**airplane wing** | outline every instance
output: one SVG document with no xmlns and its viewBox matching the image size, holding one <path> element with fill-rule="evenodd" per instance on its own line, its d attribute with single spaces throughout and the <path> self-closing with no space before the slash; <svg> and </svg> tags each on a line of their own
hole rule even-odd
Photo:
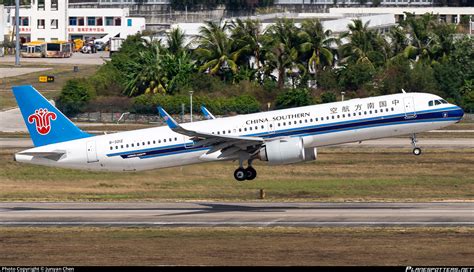
<svg viewBox="0 0 474 272">
<path fill-rule="evenodd" d="M 61 159 L 66 153 L 66 151 L 53 151 L 51 152 L 21 152 L 16 154 L 20 155 L 24 155 L 31 156 L 39 158 L 43 158 L 52 160 L 57 161 Z"/>
<path fill-rule="evenodd" d="M 220 150 L 221 150 L 223 156 L 228 157 L 240 151 L 244 151 L 252 154 L 264 143 L 264 139 L 260 137 L 247 137 L 227 135 L 217 135 L 204 132 L 200 132 L 187 129 L 179 125 L 162 107 L 158 107 L 158 110 L 161 116 L 166 122 L 170 129 L 175 132 L 190 137 L 194 142 L 194 147 L 211 147 L 207 154 L 210 154 Z"/>
<path fill-rule="evenodd" d="M 204 106 L 202 104 L 201 109 L 201 110 L 204 116 L 207 120 L 216 119 L 214 115 Z"/>
</svg>

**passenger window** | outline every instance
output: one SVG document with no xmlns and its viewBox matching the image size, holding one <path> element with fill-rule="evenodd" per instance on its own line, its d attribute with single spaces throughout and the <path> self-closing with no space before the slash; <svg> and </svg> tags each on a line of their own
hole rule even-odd
<svg viewBox="0 0 474 272">
<path fill-rule="evenodd" d="M 132 142 L 131 147 L 134 147 L 134 144 Z"/>
<path fill-rule="evenodd" d="M 115 149 L 118 149 L 118 146 L 115 146 Z"/>
<path fill-rule="evenodd" d="M 244 128 L 244 131 L 247 131 L 247 128 Z"/>
<path fill-rule="evenodd" d="M 113 150 L 113 148 L 114 147 L 110 146 L 110 150 Z"/>
<path fill-rule="evenodd" d="M 258 128 L 258 126 L 255 126 L 255 130 L 259 129 Z"/>
<path fill-rule="evenodd" d="M 229 135 L 231 132 L 231 130 L 228 130 Z"/>
<path fill-rule="evenodd" d="M 156 144 L 156 142 L 157 141 L 153 140 L 153 144 Z"/>
<path fill-rule="evenodd" d="M 123 147 L 125 146 L 121 145 L 121 149 L 125 148 Z"/>
<path fill-rule="evenodd" d="M 390 109 L 386 108 L 386 112 L 390 111 L 388 110 Z"/>
<path fill-rule="evenodd" d="M 145 144 L 145 142 L 142 142 L 143 147 Z"/>
<path fill-rule="evenodd" d="M 137 143 L 137 146 L 140 146 L 140 143 Z"/>
<path fill-rule="evenodd" d="M 294 121 L 294 124 L 297 124 L 297 121 Z"/>
<path fill-rule="evenodd" d="M 164 139 L 163 142 L 166 142 L 166 139 Z"/>
<path fill-rule="evenodd" d="M 287 125 L 286 124 L 286 122 L 283 122 L 283 126 Z"/>
<path fill-rule="evenodd" d="M 126 144 L 126 148 L 129 148 L 129 146 L 130 145 Z"/>
<path fill-rule="evenodd" d="M 345 118 L 345 114 L 344 115 L 343 113 L 342 118 Z"/>
<path fill-rule="evenodd" d="M 177 137 L 175 137 L 174 140 L 177 141 Z"/>
<path fill-rule="evenodd" d="M 151 144 L 149 140 L 148 143 L 149 146 Z"/>
<path fill-rule="evenodd" d="M 394 111 L 394 108 L 392 106 L 391 111 Z"/>
<path fill-rule="evenodd" d="M 316 123 L 318 120 L 318 118 L 315 118 Z M 312 120 L 312 119 L 311 118 L 311 120 Z"/>
<path fill-rule="evenodd" d="M 299 123 L 302 124 L 302 120 L 299 120 Z"/>
<path fill-rule="evenodd" d="M 262 124 L 261 129 L 264 129 L 264 126 Z"/>
<path fill-rule="evenodd" d="M 333 119 L 336 117 L 332 116 L 332 120 Z"/>
<path fill-rule="evenodd" d="M 241 132 L 241 128 L 239 128 L 239 132 Z"/>
<path fill-rule="evenodd" d="M 172 138 L 169 138 L 169 142 L 172 142 Z"/>
<path fill-rule="evenodd" d="M 369 114 L 372 114 L 372 110 L 371 111 L 370 109 Z"/>
</svg>

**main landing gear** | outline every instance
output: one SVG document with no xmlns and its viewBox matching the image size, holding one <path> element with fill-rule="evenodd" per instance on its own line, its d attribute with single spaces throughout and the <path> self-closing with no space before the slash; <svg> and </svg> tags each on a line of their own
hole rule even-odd
<svg viewBox="0 0 474 272">
<path fill-rule="evenodd" d="M 239 160 L 239 164 L 240 164 L 239 168 L 235 170 L 234 174 L 234 178 L 238 181 L 251 180 L 255 179 L 257 175 L 257 171 L 252 167 L 252 160 L 249 159 L 248 162 L 248 167 L 246 168 L 243 167 L 243 161 L 241 160 Z"/>
<path fill-rule="evenodd" d="M 411 138 L 411 140 L 413 148 L 413 154 L 417 156 L 421 154 L 422 152 L 421 148 L 417 147 L 416 142 L 417 144 L 416 134 L 412 134 L 414 135 Z"/>
</svg>

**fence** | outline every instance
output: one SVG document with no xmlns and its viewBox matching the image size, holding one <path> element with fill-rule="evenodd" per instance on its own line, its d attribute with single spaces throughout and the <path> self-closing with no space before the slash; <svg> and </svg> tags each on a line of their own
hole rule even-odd
<svg viewBox="0 0 474 272">
<path fill-rule="evenodd" d="M 79 114 L 78 114 L 70 119 L 74 122 L 103 123 L 125 123 L 132 124 L 130 123 L 143 124 L 157 124 L 164 125 L 164 122 L 158 114 L 138 114 L 132 113 L 114 112 L 110 113 L 98 112 L 88 112 Z M 173 118 L 179 122 L 190 122 L 191 119 L 189 113 L 184 115 L 173 115 Z M 197 114 L 193 114 L 193 121 L 203 120 L 205 118 L 201 115 Z"/>
</svg>

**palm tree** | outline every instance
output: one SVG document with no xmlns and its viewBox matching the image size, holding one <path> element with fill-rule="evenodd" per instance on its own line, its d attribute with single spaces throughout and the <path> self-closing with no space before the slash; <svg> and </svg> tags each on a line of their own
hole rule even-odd
<svg viewBox="0 0 474 272">
<path fill-rule="evenodd" d="M 409 34 L 409 45 L 405 48 L 404 53 L 404 57 L 417 61 L 430 62 L 433 58 L 437 45 L 436 35 L 432 31 L 433 27 L 436 23 L 437 17 L 432 14 L 426 13 L 420 18 L 416 18 L 414 14 L 409 13 L 405 13 L 406 19 L 400 23 L 402 27 L 404 27 Z"/>
<path fill-rule="evenodd" d="M 292 73 L 296 72 L 300 74 L 305 73 L 306 71 L 305 67 L 298 63 L 298 52 L 299 38 L 297 37 L 298 29 L 292 20 L 286 19 L 282 19 L 277 21 L 274 25 L 270 26 L 265 33 L 264 44 L 264 53 L 266 70 L 266 74 L 270 74 L 276 69 L 278 73 L 278 87 L 281 89 L 284 85 L 287 73 Z"/>
<path fill-rule="evenodd" d="M 300 46 L 300 51 L 304 53 L 308 53 L 309 59 L 306 60 L 309 72 L 316 76 L 318 71 L 323 67 L 328 66 L 332 66 L 334 61 L 334 55 L 331 46 L 337 44 L 337 40 L 331 36 L 331 31 L 327 30 L 325 31 L 319 19 L 310 19 L 302 21 L 301 31 L 298 35 L 300 39 L 304 41 Z"/>
<path fill-rule="evenodd" d="M 184 31 L 183 31 L 178 27 L 171 30 L 171 31 L 166 34 L 166 47 L 169 52 L 173 54 L 180 54 L 184 51 L 188 49 L 188 44 L 185 44 L 186 40 Z"/>
<path fill-rule="evenodd" d="M 194 51 L 201 63 L 199 70 L 201 72 L 209 71 L 207 72 L 212 75 L 225 72 L 225 70 L 229 70 L 234 73 L 237 72 L 237 68 L 236 60 L 239 55 L 239 51 L 233 51 L 233 40 L 227 36 L 227 32 L 230 26 L 225 22 L 215 22 L 207 21 L 204 26 L 200 27 L 199 34 L 197 38 L 198 48 Z"/>
<path fill-rule="evenodd" d="M 139 52 L 139 57 L 134 61 L 130 61 L 128 64 L 131 72 L 126 75 L 127 77 L 125 87 L 126 95 L 133 96 L 143 93 L 165 93 L 166 91 L 165 87 L 166 83 L 165 71 L 163 70 L 161 65 L 163 48 L 159 41 L 153 41 L 149 42 L 145 41 L 145 48 Z"/>
<path fill-rule="evenodd" d="M 384 38 L 376 32 L 368 29 L 369 21 L 367 21 L 364 25 L 360 19 L 354 19 L 351 24 L 348 25 L 349 32 L 343 33 L 340 39 L 348 41 L 340 47 L 341 54 L 343 63 L 365 63 L 371 66 L 379 65 L 383 65 L 388 56 L 387 50 L 388 46 Z"/>
<path fill-rule="evenodd" d="M 231 30 L 232 28 L 231 37 L 234 42 L 235 49 L 240 51 L 239 57 L 248 63 L 249 68 L 252 56 L 257 69 L 258 71 L 261 67 L 261 50 L 263 34 L 262 34 L 260 21 L 248 19 L 246 20 L 237 19 L 237 20 L 231 22 Z"/>
</svg>

